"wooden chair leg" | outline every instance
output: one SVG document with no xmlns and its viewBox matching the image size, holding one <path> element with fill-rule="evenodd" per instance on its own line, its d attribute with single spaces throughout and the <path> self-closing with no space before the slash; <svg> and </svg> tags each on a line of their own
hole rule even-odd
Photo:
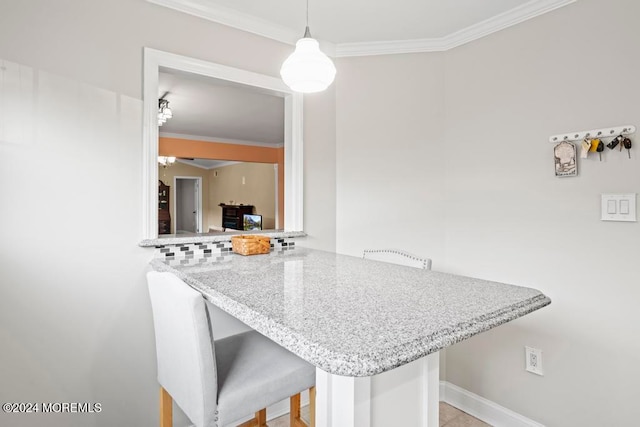
<svg viewBox="0 0 640 427">
<path fill-rule="evenodd" d="M 310 409 L 310 420 L 309 427 L 315 427 L 316 423 L 316 390 L 315 386 L 314 386 L 309 389 L 309 397 L 310 403 L 309 401 Z"/>
<path fill-rule="evenodd" d="M 290 427 L 296 427 L 300 426 L 300 403 L 301 397 L 299 393 L 290 397 Z"/>
<path fill-rule="evenodd" d="M 301 411 L 300 402 L 301 400 L 300 393 L 290 397 L 290 427 L 315 427 L 315 399 L 316 391 L 314 386 L 309 389 L 310 420 L 308 425 L 303 420 L 301 416 Z"/>
<path fill-rule="evenodd" d="M 267 427 L 266 420 L 266 408 L 256 412 L 255 418 L 256 416 L 257 426 L 260 427 Z"/>
<path fill-rule="evenodd" d="M 172 427 L 172 398 L 168 392 L 162 387 L 160 389 L 160 427 Z"/>
<path fill-rule="evenodd" d="M 266 408 L 264 408 L 257 412 L 256 411 L 254 418 L 243 423 L 237 426 L 238 427 L 267 427 L 266 420 Z"/>
</svg>

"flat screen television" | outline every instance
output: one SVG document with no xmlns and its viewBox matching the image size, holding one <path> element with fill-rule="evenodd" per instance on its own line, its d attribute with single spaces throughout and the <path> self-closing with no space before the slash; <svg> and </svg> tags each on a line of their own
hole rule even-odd
<svg viewBox="0 0 640 427">
<path fill-rule="evenodd" d="M 262 230 L 262 216 L 254 214 L 243 214 L 243 230 L 247 231 L 254 230 Z"/>
</svg>

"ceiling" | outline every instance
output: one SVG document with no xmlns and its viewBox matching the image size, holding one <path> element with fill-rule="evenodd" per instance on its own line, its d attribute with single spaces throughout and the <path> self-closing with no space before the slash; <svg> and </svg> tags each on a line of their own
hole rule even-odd
<svg viewBox="0 0 640 427">
<path fill-rule="evenodd" d="M 320 40 L 324 51 L 333 56 L 350 56 L 447 50 L 569 4 L 577 0 L 309 0 L 309 22 L 313 36 Z M 211 78 L 165 69 L 159 76 L 159 97 L 166 93 L 174 116 L 160 128 L 161 135 L 212 141 L 282 147 L 284 139 L 284 103 L 282 98 L 257 92 L 253 89 Z M 287 43 L 294 43 L 304 33 L 305 17 L 305 0 L 148 0 L 147 1 Z"/>
<path fill-rule="evenodd" d="M 284 141 L 284 100 L 280 97 L 264 94 L 243 86 L 207 77 L 171 70 L 167 70 L 159 72 L 159 98 L 165 95 L 174 116 L 159 128 L 161 136 L 173 137 L 264 146 L 281 147 Z"/>
<path fill-rule="evenodd" d="M 335 56 L 350 56 L 394 53 L 448 50 L 452 48 L 572 3 L 577 0 L 361 0 L 309 0 L 309 23 L 312 35 L 319 40 L 328 54 Z M 304 0 L 147 0 L 147 1 L 287 43 L 293 43 L 304 34 L 306 4 Z"/>
</svg>

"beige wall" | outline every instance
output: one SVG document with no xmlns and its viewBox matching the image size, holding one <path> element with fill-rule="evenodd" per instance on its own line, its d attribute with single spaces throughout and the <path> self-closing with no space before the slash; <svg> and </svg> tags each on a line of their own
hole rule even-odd
<svg viewBox="0 0 640 427">
<path fill-rule="evenodd" d="M 197 158 L 255 163 L 268 163 L 277 165 L 278 181 L 276 192 L 280 195 L 277 208 L 281 214 L 277 216 L 278 222 L 277 227 L 271 228 L 284 229 L 284 204 L 286 196 L 284 189 L 284 177 L 285 171 L 283 147 L 262 147 L 246 145 L 232 144 L 163 137 L 159 137 L 159 151 L 160 155 L 184 158 L 193 157 Z M 217 220 L 211 225 L 220 225 Z M 328 119 L 320 117 L 319 122 Z M 335 227 L 334 222 L 330 226 Z M 331 239 L 334 245 L 335 240 Z M 330 127 L 325 124 L 325 128 Z M 333 99 L 331 96 L 326 98 Z M 334 121 L 331 115 L 330 119 Z"/>
<path fill-rule="evenodd" d="M 174 180 L 175 176 L 186 177 L 201 177 L 203 185 L 202 191 L 203 223 L 202 232 L 208 232 L 210 225 L 220 226 L 222 222 L 221 214 L 222 210 L 218 205 L 223 202 L 228 204 L 231 200 L 238 204 L 251 204 L 255 206 L 254 212 L 263 215 L 263 228 L 275 229 L 275 172 L 273 164 L 250 163 L 240 163 L 209 170 L 177 162 L 166 168 L 158 166 L 158 178 L 171 187 L 170 196 L 170 205 L 172 222 L 171 229 L 175 233 L 175 186 Z M 245 184 L 241 183 L 244 176 Z"/>
<path fill-rule="evenodd" d="M 0 0 L 0 58 L 33 70 L 38 93 L 20 98 L 35 105 L 35 116 L 25 119 L 28 128 L 38 130 L 30 142 L 0 141 L 0 180 L 13 183 L 4 190 L 5 203 L 0 204 L 0 385 L 0 402 L 101 402 L 101 414 L 59 414 L 46 419 L 48 426 L 157 426 L 158 391 L 152 319 L 144 275 L 153 250 L 137 247 L 142 235 L 142 48 L 146 46 L 278 77 L 280 67 L 292 47 L 138 0 L 114 0 L 107 2 L 72 0 L 61 2 L 38 0 L 23 2 Z M 305 134 L 314 135 L 318 129 L 323 138 L 305 138 L 305 152 L 335 151 L 335 136 L 325 130 L 335 127 L 331 91 L 305 100 Z M 328 230 L 326 242 L 321 234 L 315 244 L 333 248 L 332 215 L 305 215 L 305 226 L 310 230 Z M 334 168 L 330 153 L 305 164 L 305 175 L 316 176 Z M 0 425 L 31 426 L 41 423 L 41 417 L 0 413 Z M 331 187 L 305 184 L 306 198 L 322 193 L 327 200 L 335 199 Z M 178 415 L 176 427 L 189 424 Z M 316 105 L 323 111 L 313 118 Z"/>
<path fill-rule="evenodd" d="M 222 208 L 217 205 L 221 203 L 230 204 L 231 200 L 235 204 L 254 205 L 254 214 L 260 214 L 263 218 L 263 229 L 275 229 L 275 186 L 276 172 L 273 164 L 249 163 L 239 163 L 209 170 L 208 178 L 210 183 L 208 197 L 211 208 L 209 212 L 209 224 L 222 226 Z"/>
<path fill-rule="evenodd" d="M 640 86 L 638 82 L 640 29 L 636 22 L 640 4 L 624 0 L 584 0 L 445 53 L 345 59 L 339 61 L 337 95 L 337 250 L 356 255 L 370 245 L 403 247 L 434 259 L 434 269 L 539 288 L 554 300 L 549 307 L 447 349 L 447 380 L 550 427 L 633 425 L 640 417 L 636 388 L 640 377 L 640 312 L 635 308 L 640 298 L 640 224 L 600 222 L 600 194 L 606 192 L 640 192 L 639 147 L 633 148 L 631 161 L 624 152 L 605 152 L 601 163 L 596 157 L 581 162 L 579 178 L 554 178 L 551 134 L 625 124 L 640 125 Z M 544 378 L 524 372 L 524 345 L 543 349 Z M 418 227 L 395 223 L 391 213 L 406 207 L 426 217 Z M 361 212 L 369 211 L 373 216 L 362 223 Z"/>
</svg>

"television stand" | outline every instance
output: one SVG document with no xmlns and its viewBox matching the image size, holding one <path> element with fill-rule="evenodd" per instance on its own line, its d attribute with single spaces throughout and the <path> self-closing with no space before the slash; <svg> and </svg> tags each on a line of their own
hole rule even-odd
<svg viewBox="0 0 640 427">
<path fill-rule="evenodd" d="M 254 205 L 231 205 L 221 204 L 220 206 L 222 209 L 222 227 L 226 229 L 242 230 L 244 229 L 243 222 L 243 214 L 253 214 Z"/>
</svg>

